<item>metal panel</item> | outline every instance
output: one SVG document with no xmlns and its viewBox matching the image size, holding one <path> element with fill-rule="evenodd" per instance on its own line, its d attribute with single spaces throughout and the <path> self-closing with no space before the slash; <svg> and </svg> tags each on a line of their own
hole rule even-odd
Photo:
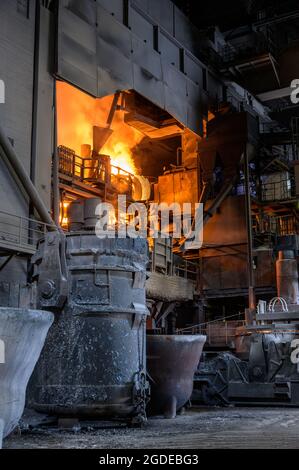
<svg viewBox="0 0 299 470">
<path fill-rule="evenodd" d="M 124 14 L 124 3 L 123 1 L 115 0 L 97 0 L 97 3 L 102 7 L 110 14 L 121 23 L 123 22 Z"/>
<path fill-rule="evenodd" d="M 222 97 L 222 83 L 212 75 L 213 74 L 208 73 L 208 90 L 210 99 L 215 100 L 217 100 L 216 101 Z"/>
<path fill-rule="evenodd" d="M 191 80 L 187 77 L 186 79 L 187 91 L 187 97 L 188 101 L 196 107 L 199 106 L 202 100 L 202 90 L 199 85 L 197 85 Z"/>
<path fill-rule="evenodd" d="M 198 55 L 198 42 L 199 44 L 198 37 L 198 31 L 192 24 L 184 14 L 176 7 L 174 7 L 174 34 L 175 38 L 191 52 L 195 55 Z"/>
<path fill-rule="evenodd" d="M 158 11 L 172 11 L 173 6 L 166 2 L 163 6 L 156 2 L 152 4 L 142 2 L 143 15 L 140 9 L 140 3 L 131 2 L 129 20 L 132 30 L 117 21 L 116 14 L 112 15 L 115 4 L 114 0 L 110 6 L 107 0 L 99 0 L 95 3 L 97 12 L 95 27 L 91 26 L 90 21 L 82 20 L 83 14 L 81 10 L 80 18 L 74 14 L 74 3 L 71 4 L 72 12 L 60 5 L 59 26 L 58 72 L 60 76 L 93 95 L 101 97 L 119 90 L 134 89 L 146 98 L 167 111 L 185 125 L 198 133 L 201 126 L 201 119 L 197 112 L 203 108 L 200 95 L 201 81 L 200 65 L 191 56 L 187 58 L 187 71 L 190 75 L 190 81 L 180 69 L 180 61 L 181 47 L 179 43 L 164 31 L 160 35 L 159 53 L 153 49 L 153 20 L 145 13 L 150 10 L 152 15 L 158 15 Z M 70 7 L 70 0 L 63 4 Z M 122 1 L 118 0 L 118 6 L 123 5 Z M 90 0 L 86 0 L 86 9 Z M 199 84 L 197 89 L 196 83 L 197 79 Z"/>
<path fill-rule="evenodd" d="M 175 42 L 171 40 L 171 38 L 162 33 L 160 35 L 159 45 L 159 49 L 161 52 L 163 60 L 179 69 L 180 67 L 180 48 Z"/>
<path fill-rule="evenodd" d="M 0 105 L 0 124 L 9 138 L 13 141 L 14 147 L 28 174 L 30 173 L 31 155 L 32 113 L 33 89 L 34 51 L 35 16 L 35 0 L 30 1 L 28 16 L 17 10 L 17 1 L 2 0 L 0 6 L 0 77 L 5 83 L 5 103 Z M 13 258 L 0 272 L 0 293 L 2 305 L 19 305 L 20 293 L 27 281 L 27 258 L 21 255 Z M 18 186 L 0 157 L 0 209 L 17 216 L 29 216 L 28 200 Z M 14 231 L 15 227 L 8 225 L 7 219 L 1 217 L 1 230 L 8 232 Z M 1 266 L 8 257 L 1 257 Z"/>
<path fill-rule="evenodd" d="M 149 75 L 153 75 L 156 79 L 162 80 L 163 77 L 162 72 L 161 57 L 159 53 L 154 50 L 150 48 L 139 39 L 132 35 L 132 43 L 133 53 L 132 58 L 134 62 L 148 72 Z"/>
<path fill-rule="evenodd" d="M 148 12 L 151 17 L 166 30 L 169 34 L 173 35 L 174 31 L 174 20 L 173 22 L 174 14 L 174 5 L 171 1 L 167 0 L 149 0 L 149 8 Z"/>
<path fill-rule="evenodd" d="M 100 97 L 112 94 L 117 90 L 125 90 L 133 88 L 133 66 L 132 61 L 125 56 L 121 51 L 98 37 L 98 84 L 97 95 Z"/>
<path fill-rule="evenodd" d="M 136 5 L 138 7 L 143 11 L 147 13 L 149 12 L 149 4 L 153 1 L 151 0 L 131 0 L 131 4 L 132 6 Z"/>
<path fill-rule="evenodd" d="M 193 103 L 188 102 L 187 107 L 187 127 L 188 127 L 198 134 L 201 135 L 203 134 L 203 124 L 201 112 L 202 107 L 200 105 L 196 106 L 195 107 Z"/>
<path fill-rule="evenodd" d="M 154 41 L 154 33 L 153 24 L 147 20 L 144 16 L 132 7 L 130 11 L 129 20 L 130 27 L 133 33 L 135 34 L 142 40 L 149 45 L 152 49 L 154 46 L 153 39 Z"/>
<path fill-rule="evenodd" d="M 245 218 L 245 204 L 243 196 L 229 196 L 222 204 L 218 212 L 209 220 L 205 226 L 204 239 L 204 244 L 208 246 L 213 244 L 217 246 L 225 245 L 230 246 L 242 243 L 246 244 L 247 240 L 247 236 Z M 207 201 L 207 209 L 212 203 L 212 201 Z"/>
<path fill-rule="evenodd" d="M 92 26 L 95 26 L 95 11 L 96 9 L 95 2 L 91 0 L 65 0 L 62 2 L 63 6 L 73 12 L 74 14 L 87 23 Z"/>
<path fill-rule="evenodd" d="M 202 120 L 202 113 L 204 109 L 204 105 L 202 103 L 202 89 L 192 81 L 187 78 L 186 80 L 187 88 L 188 109 L 187 112 L 187 126 L 191 129 L 195 130 L 198 134 L 202 134 L 203 129 Z"/>
<path fill-rule="evenodd" d="M 97 7 L 97 22 L 98 26 L 97 35 L 97 54 L 98 80 L 97 95 L 100 97 L 111 94 L 118 90 L 124 90 L 133 88 L 132 39 L 132 34 L 130 30 L 123 25 L 117 22 L 115 19 L 99 6 Z"/>
<path fill-rule="evenodd" d="M 59 12 L 58 24 L 59 28 L 58 37 L 58 66 L 57 75 L 71 82 L 75 85 L 93 95 L 97 95 L 97 76 L 96 53 L 96 31 L 95 26 L 91 26 L 85 21 L 78 17 L 76 14 L 65 8 L 60 7 Z"/>
<path fill-rule="evenodd" d="M 119 50 L 119 53 L 125 55 L 127 58 L 131 58 L 132 50 L 132 35 L 130 29 L 116 21 L 113 17 L 100 7 L 97 7 L 97 35 L 101 38 L 107 43 Z M 98 49 L 98 53 L 101 53 L 100 49 Z"/>
<path fill-rule="evenodd" d="M 187 124 L 187 98 L 186 94 L 187 92 L 186 77 L 180 72 L 175 69 L 175 67 L 167 65 L 166 63 L 162 63 L 165 89 L 165 109 L 173 116 L 179 120 L 182 124 Z"/>
<path fill-rule="evenodd" d="M 155 104 L 163 109 L 165 108 L 165 93 L 163 83 L 155 78 L 154 76 L 149 76 L 146 70 L 133 63 L 134 85 L 134 89 L 143 96 L 151 101 Z"/>
<path fill-rule="evenodd" d="M 246 288 L 248 284 L 247 273 L 246 267 L 247 263 L 246 255 L 244 253 L 243 256 L 230 255 L 217 257 L 219 261 L 219 266 L 221 274 L 221 283 L 219 288 L 222 289 Z M 215 289 L 216 285 L 211 288 Z"/>
<path fill-rule="evenodd" d="M 30 173 L 31 151 L 33 80 L 34 46 L 35 14 L 35 1 L 31 1 L 29 19 L 17 10 L 17 2 L 5 1 L 0 2 L 0 77 L 5 83 L 5 103 L 0 105 L 0 123 L 9 138 L 13 141 L 14 147 L 27 172 Z M 1 160 L 0 165 L 0 208 L 17 215 L 28 216 L 28 203 L 7 170 L 5 166 Z"/>
<path fill-rule="evenodd" d="M 158 182 L 158 187 L 159 191 L 158 196 L 158 202 L 165 202 L 169 204 L 173 202 L 179 203 L 182 207 L 182 204 L 187 202 L 194 203 L 198 201 L 198 179 L 197 170 L 192 170 L 184 171 L 186 170 L 178 172 L 166 174 L 159 177 Z"/>
<path fill-rule="evenodd" d="M 185 56 L 185 72 L 190 79 L 195 83 L 198 85 L 202 86 L 202 68 L 198 61 L 190 56 L 190 55 L 186 53 Z"/>
</svg>

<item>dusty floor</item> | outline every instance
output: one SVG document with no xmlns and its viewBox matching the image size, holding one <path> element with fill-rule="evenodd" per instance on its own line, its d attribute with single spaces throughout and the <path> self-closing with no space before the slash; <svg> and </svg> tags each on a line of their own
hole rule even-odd
<svg viewBox="0 0 299 470">
<path fill-rule="evenodd" d="M 204 409 L 199 408 L 191 410 L 173 420 L 166 420 L 162 418 L 153 418 L 149 420 L 147 427 L 140 429 L 133 429 L 108 425 L 99 428 L 96 424 L 93 427 L 66 431 L 47 426 L 37 428 L 16 433 L 5 440 L 4 447 L 8 449 L 21 448 L 30 449 L 51 448 L 55 449 L 78 448 L 96 449 L 133 448 L 150 448 L 154 449 L 163 448 L 231 448 L 235 449 L 240 448 L 299 448 L 299 409 L 281 408 L 216 408 Z"/>
</svg>

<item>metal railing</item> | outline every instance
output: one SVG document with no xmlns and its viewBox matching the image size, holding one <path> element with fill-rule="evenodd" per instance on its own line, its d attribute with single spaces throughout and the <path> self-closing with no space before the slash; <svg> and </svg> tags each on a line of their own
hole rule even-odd
<svg viewBox="0 0 299 470">
<path fill-rule="evenodd" d="M 291 215 L 274 216 L 264 215 L 264 217 L 260 220 L 253 216 L 253 228 L 254 236 L 258 237 L 263 234 L 264 238 L 268 233 L 270 242 L 271 238 L 271 235 L 280 236 L 299 234 L 299 220 L 295 216 Z"/>
<path fill-rule="evenodd" d="M 203 324 L 191 326 L 177 331 L 177 334 L 189 334 L 194 335 L 199 334 L 207 336 L 207 345 L 217 347 L 232 346 L 234 341 L 236 338 L 236 333 L 237 329 L 245 326 L 245 320 L 235 320 L 231 321 L 219 320 L 212 320 L 212 321 L 203 323 Z M 240 315 L 234 315 L 236 317 Z"/>
<path fill-rule="evenodd" d="M 170 276 L 175 276 L 191 280 L 195 282 L 198 280 L 199 266 L 195 263 L 184 259 L 173 253 L 172 244 L 172 238 L 161 238 L 152 238 L 149 240 L 150 250 L 150 264 L 149 268 L 151 272 L 155 272 Z"/>
<path fill-rule="evenodd" d="M 89 158 L 84 158 L 76 154 L 74 150 L 64 146 L 58 146 L 59 168 L 59 172 L 65 175 L 78 180 L 84 183 L 100 183 L 109 184 L 111 181 L 111 175 L 113 176 L 122 175 L 131 179 L 134 175 L 110 163 L 110 157 L 106 155 L 100 155 Z"/>
<path fill-rule="evenodd" d="M 50 227 L 53 231 L 53 227 L 37 220 L 16 215 L 4 211 L 0 211 L 0 251 L 13 251 L 31 254 L 35 252 L 37 243 L 45 234 Z"/>
<path fill-rule="evenodd" d="M 221 49 L 219 53 L 224 63 L 232 63 L 236 61 L 249 59 L 250 58 L 254 58 L 264 54 L 272 54 L 275 58 L 277 54 L 277 45 L 270 35 L 266 38 L 262 33 L 256 32 L 252 33 L 250 42 L 241 37 L 239 41 L 234 41 L 233 45 L 227 44 Z"/>
<path fill-rule="evenodd" d="M 264 7 L 263 9 L 257 10 L 257 26 L 260 22 L 266 24 L 271 21 L 274 20 L 280 21 L 281 15 L 289 15 L 293 12 L 298 10 L 298 4 L 297 0 L 290 0 L 286 1 L 275 1 L 269 6 Z M 290 36 L 293 37 L 293 34 Z"/>
<path fill-rule="evenodd" d="M 264 134 L 275 133 L 290 133 L 290 129 L 281 125 L 275 121 L 272 121 L 268 122 L 262 122 L 260 125 L 260 133 Z"/>
<path fill-rule="evenodd" d="M 262 184 L 261 189 L 261 195 L 262 201 L 276 201 L 289 200 L 295 197 L 295 186 L 293 181 L 290 177 L 289 179 L 285 179 L 275 182 L 267 182 Z"/>
<path fill-rule="evenodd" d="M 207 336 L 207 341 L 210 346 L 227 346 L 231 345 L 234 341 L 236 337 L 236 329 L 244 326 L 246 321 L 240 320 L 238 321 L 223 321 L 207 323 L 205 326 L 200 328 L 200 333 L 198 334 L 203 334 Z"/>
<path fill-rule="evenodd" d="M 199 266 L 195 263 L 192 262 L 188 260 L 183 259 L 177 256 L 174 257 L 173 273 L 174 275 L 185 278 L 186 279 L 192 280 L 196 282 L 198 280 L 199 270 Z"/>
<path fill-rule="evenodd" d="M 285 215 L 287 216 L 281 216 L 271 217 L 270 220 L 270 232 L 275 233 L 280 236 L 298 234 L 299 232 L 299 222 L 295 217 L 290 215 Z"/>
<path fill-rule="evenodd" d="M 173 275 L 173 263 L 172 238 L 162 238 L 159 237 L 155 238 L 150 238 L 149 242 L 150 248 L 150 270 L 153 272 L 158 272 L 162 274 L 169 275 Z"/>
</svg>

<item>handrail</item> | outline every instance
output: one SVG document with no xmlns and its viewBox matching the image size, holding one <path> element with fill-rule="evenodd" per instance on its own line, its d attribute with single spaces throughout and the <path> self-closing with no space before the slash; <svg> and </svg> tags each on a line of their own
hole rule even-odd
<svg viewBox="0 0 299 470">
<path fill-rule="evenodd" d="M 38 242 L 41 238 L 45 236 L 46 232 L 53 229 L 53 224 L 48 224 L 38 220 L 21 216 L 0 210 L 0 247 L 11 251 L 15 251 L 27 253 L 34 253 Z"/>
</svg>

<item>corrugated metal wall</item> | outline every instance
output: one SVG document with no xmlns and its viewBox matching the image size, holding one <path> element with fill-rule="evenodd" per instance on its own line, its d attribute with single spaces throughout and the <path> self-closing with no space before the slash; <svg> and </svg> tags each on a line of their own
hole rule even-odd
<svg viewBox="0 0 299 470">
<path fill-rule="evenodd" d="M 0 123 L 7 135 L 13 143 L 15 149 L 26 170 L 30 175 L 31 157 L 32 115 L 33 97 L 34 53 L 35 19 L 35 0 L 1 0 L 0 5 L 0 77 L 5 83 L 5 103 L 0 105 Z M 0 272 L 0 305 L 13 307 L 24 306 L 27 281 L 27 260 L 25 256 L 15 254 L 8 264 Z M 28 202 L 0 158 L 0 211 L 5 211 L 18 216 L 28 217 L 29 211 Z M 13 227 L 19 220 L 9 217 L 5 220 L 5 216 L 2 215 L 0 225 L 0 238 L 7 237 L 10 241 L 14 240 L 14 230 L 19 233 L 19 227 Z M 0 265 L 7 260 L 7 257 L 0 257 Z M 21 234 L 26 234 L 25 229 Z"/>
<path fill-rule="evenodd" d="M 7 136 L 12 140 L 16 151 L 29 174 L 30 171 L 32 118 L 34 46 L 35 16 L 35 0 L 29 2 L 22 0 L 1 0 L 0 5 L 0 77 L 5 83 L 6 99 L 4 104 L 0 104 L 0 122 L 6 132 Z M 19 215 L 28 216 L 28 205 L 0 159 L 0 209 Z"/>
</svg>

